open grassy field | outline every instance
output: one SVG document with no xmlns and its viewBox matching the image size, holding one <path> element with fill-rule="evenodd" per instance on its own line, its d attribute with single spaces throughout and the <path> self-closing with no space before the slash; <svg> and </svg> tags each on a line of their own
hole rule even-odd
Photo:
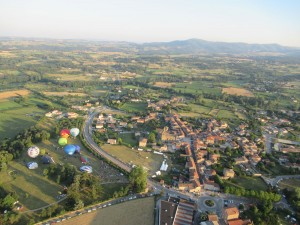
<svg viewBox="0 0 300 225">
<path fill-rule="evenodd" d="M 48 96 L 63 96 L 67 95 L 78 96 L 87 96 L 87 94 L 78 92 L 44 92 L 42 93 Z"/>
<path fill-rule="evenodd" d="M 46 164 L 42 164 L 41 156 L 31 160 L 27 155 L 25 151 L 21 158 L 10 163 L 7 172 L 0 172 L 1 179 L 0 180 L 0 184 L 6 191 L 15 191 L 20 197 L 19 202 L 24 205 L 24 211 L 30 209 L 34 209 L 45 206 L 58 200 L 55 197 L 58 196 L 58 192 L 63 190 L 63 187 L 50 179 L 47 179 L 43 174 L 43 170 L 49 166 Z M 87 163 L 93 167 L 93 174 L 100 177 L 101 182 L 104 183 L 103 188 L 103 194 L 101 199 L 104 200 L 112 196 L 113 192 L 117 190 L 128 182 L 126 176 L 121 176 L 119 172 L 94 156 L 83 147 L 78 139 L 69 139 L 69 143 L 79 145 L 81 148 L 81 154 L 87 156 L 89 163 Z M 72 164 L 78 168 L 82 166 L 79 155 L 76 154 L 72 156 L 66 155 L 62 148 L 58 148 L 57 140 L 50 140 L 36 145 L 41 149 L 45 149 L 48 154 L 54 159 L 55 163 L 64 164 Z M 26 162 L 34 161 L 38 163 L 39 167 L 35 170 L 29 170 L 26 166 Z"/>
<path fill-rule="evenodd" d="M 13 191 L 18 194 L 20 203 L 23 204 L 24 208 L 23 210 L 34 209 L 45 206 L 58 200 L 56 198 L 58 192 L 63 190 L 63 187 L 52 181 L 42 176 L 41 171 L 33 170 L 28 170 L 22 160 L 18 160 L 10 163 L 7 172 L 0 172 L 1 177 L 0 182 L 1 186 L 7 191 Z M 28 157 L 24 156 L 28 161 L 30 161 Z M 41 170 L 41 168 L 37 169 Z"/>
<path fill-rule="evenodd" d="M 285 189 L 286 188 L 290 190 L 297 188 L 300 188 L 300 179 L 285 179 L 287 180 L 282 180 L 279 184 L 279 186 L 281 189 Z"/>
<path fill-rule="evenodd" d="M 222 93 L 225 93 L 231 95 L 243 96 L 250 97 L 254 97 L 253 93 L 250 91 L 243 88 L 229 87 L 228 88 L 224 88 L 222 89 Z"/>
<path fill-rule="evenodd" d="M 190 93 L 195 94 L 199 93 L 199 94 L 203 92 L 204 93 L 210 93 L 217 94 L 221 94 L 221 90 L 219 87 L 215 86 L 214 86 L 210 83 L 198 81 L 194 81 L 196 82 L 182 83 L 180 83 L 176 84 L 174 88 L 176 91 L 180 91 L 183 93 Z"/>
<path fill-rule="evenodd" d="M 121 138 L 123 142 L 123 143 L 130 144 L 132 147 L 137 146 L 138 142 L 138 140 L 134 137 L 134 133 L 121 133 L 120 135 L 119 133 L 119 138 Z"/>
<path fill-rule="evenodd" d="M 145 112 L 146 108 L 147 108 L 147 104 L 143 102 L 126 102 L 123 106 L 122 104 L 121 110 L 127 111 L 130 112 Z"/>
<path fill-rule="evenodd" d="M 127 147 L 126 146 L 114 145 L 113 145 L 106 144 L 101 147 L 107 152 L 123 161 L 123 162 L 136 165 L 140 165 L 146 168 L 147 169 L 149 174 L 154 174 L 160 167 L 163 160 L 163 156 L 159 155 L 149 152 L 135 150 Z"/>
<path fill-rule="evenodd" d="M 46 111 L 35 106 L 29 106 L 25 107 L 16 103 L 9 102 L 4 104 L 4 109 L 7 108 L 5 109 L 7 110 L 2 110 L 2 103 L 0 103 L 1 108 L 0 113 L 0 140 L 4 139 L 6 137 L 10 138 L 15 136 L 16 134 L 24 129 L 29 127 L 33 125 L 44 115 L 45 112 Z"/>
<path fill-rule="evenodd" d="M 261 178 L 257 177 L 236 177 L 232 179 L 229 181 L 225 181 L 228 183 L 241 188 L 257 190 L 257 191 L 262 190 L 264 191 L 267 190 L 267 186 L 263 180 Z"/>
<path fill-rule="evenodd" d="M 138 199 L 108 207 L 94 211 L 90 213 L 81 215 L 66 221 L 61 222 L 62 225 L 72 225 L 76 224 L 85 225 L 100 225 L 98 224 L 109 225 L 153 225 L 154 223 L 154 214 L 155 202 L 153 197 L 148 198 Z"/>
<path fill-rule="evenodd" d="M 93 77 L 91 76 L 80 75 L 74 74 L 47 74 L 48 77 L 51 78 L 58 80 L 65 81 L 86 81 L 93 80 Z"/>
<path fill-rule="evenodd" d="M 0 92 L 0 100 L 11 98 L 11 97 L 24 96 L 28 95 L 31 92 L 25 89 L 21 89 L 23 90 L 14 90 L 10 91 Z"/>
</svg>

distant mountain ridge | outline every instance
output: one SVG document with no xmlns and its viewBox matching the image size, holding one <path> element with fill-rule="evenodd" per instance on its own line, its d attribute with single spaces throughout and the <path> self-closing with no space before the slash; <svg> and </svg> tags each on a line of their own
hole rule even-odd
<svg viewBox="0 0 300 225">
<path fill-rule="evenodd" d="M 288 47 L 282 46 L 278 44 L 252 44 L 237 42 L 214 42 L 198 39 L 189 39 L 187 40 L 179 40 L 168 42 L 157 42 L 147 43 L 141 44 L 145 51 L 167 51 L 171 53 L 179 53 L 183 54 L 184 53 L 243 53 L 264 52 L 272 52 L 287 53 L 297 51 L 295 52 L 300 52 L 300 48 Z"/>
<path fill-rule="evenodd" d="M 215 42 L 198 39 L 178 40 L 167 42 L 160 42 L 138 43 L 122 41 L 102 41 L 78 39 L 62 39 L 40 38 L 31 38 L 9 37 L 0 37 L 0 45 L 0 50 L 8 50 L 13 48 L 22 49 L 53 50 L 82 50 L 90 48 L 105 51 L 120 51 L 137 52 L 141 54 L 199 54 L 203 53 L 230 54 L 247 54 L 264 52 L 275 53 L 280 53 L 300 56 L 300 48 L 294 47 L 288 47 L 277 44 L 251 44 L 239 42 Z M 3 45 L 1 42 L 9 42 L 12 41 L 27 41 L 25 46 L 19 43 L 14 43 L 10 45 Z"/>
</svg>

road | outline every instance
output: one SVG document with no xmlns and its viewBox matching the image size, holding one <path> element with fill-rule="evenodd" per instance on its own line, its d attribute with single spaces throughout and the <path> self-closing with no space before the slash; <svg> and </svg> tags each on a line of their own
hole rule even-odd
<svg viewBox="0 0 300 225">
<path fill-rule="evenodd" d="M 121 161 L 115 158 L 106 152 L 95 143 L 92 137 L 92 123 L 95 116 L 97 114 L 100 112 L 99 109 L 91 113 L 87 119 L 86 119 L 84 127 L 83 134 L 84 139 L 90 148 L 92 149 L 104 158 L 105 158 L 113 163 L 122 169 L 123 169 L 128 172 L 130 172 L 132 168 Z"/>
</svg>

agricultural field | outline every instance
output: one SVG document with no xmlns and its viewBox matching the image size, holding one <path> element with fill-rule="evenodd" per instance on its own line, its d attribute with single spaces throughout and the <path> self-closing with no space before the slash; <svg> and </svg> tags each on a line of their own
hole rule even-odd
<svg viewBox="0 0 300 225">
<path fill-rule="evenodd" d="M 75 224 L 86 225 L 96 225 L 100 224 L 109 225 L 114 225 L 118 224 L 127 225 L 134 225 L 132 224 L 141 225 L 154 225 L 154 214 L 155 202 L 153 197 L 148 198 L 138 199 L 127 202 L 122 203 L 94 211 L 90 213 L 84 214 L 68 220 L 61 222 L 62 225 L 71 225 Z"/>
<path fill-rule="evenodd" d="M 173 89 L 177 90 L 175 91 L 179 91 L 182 93 L 189 93 L 193 94 L 202 93 L 206 93 L 221 94 L 221 89 L 217 86 L 216 86 L 211 83 L 204 82 L 198 81 L 192 81 L 194 82 L 182 83 L 177 83 Z"/>
<path fill-rule="evenodd" d="M 145 112 L 146 108 L 147 108 L 147 104 L 143 102 L 126 102 L 123 106 L 122 104 L 121 110 L 123 110 L 129 112 Z"/>
<path fill-rule="evenodd" d="M 52 92 L 46 91 L 48 92 L 43 92 L 44 95 L 49 96 L 68 96 L 66 95 L 75 96 L 87 96 L 87 94 L 79 92 Z"/>
<path fill-rule="evenodd" d="M 25 89 L 21 90 L 14 90 L 2 92 L 0 92 L 0 101 L 6 99 L 8 99 L 14 97 L 22 96 L 26 96 L 30 94 L 30 91 L 29 91 Z M 0 103 L 1 105 L 1 101 Z"/>
<path fill-rule="evenodd" d="M 128 164 L 135 165 L 140 165 L 147 169 L 149 174 L 150 175 L 154 174 L 160 167 L 163 160 L 163 156 L 162 155 L 158 155 L 150 152 L 140 151 L 126 147 L 127 146 L 117 145 L 112 145 L 106 144 L 102 146 L 103 150 L 107 151 L 107 152 L 116 157 L 122 161 Z"/>
<path fill-rule="evenodd" d="M 250 97 L 254 97 L 253 93 L 250 91 L 243 88 L 229 87 L 222 89 L 222 93 L 225 93 L 231 95 L 243 96 Z"/>
<path fill-rule="evenodd" d="M 0 114 L 0 140 L 2 140 L 7 137 L 8 138 L 14 137 L 16 134 L 24 129 L 36 124 L 36 123 L 40 118 L 44 116 L 44 114 L 46 111 L 35 106 L 30 106 L 24 107 L 21 105 L 15 105 L 18 103 L 5 103 L 4 106 L 4 110 L 2 110 L 2 106 L 3 102 L 1 102 L 0 105 L 1 105 Z"/>
<path fill-rule="evenodd" d="M 154 86 L 164 88 L 173 87 L 171 86 L 175 85 L 175 83 L 163 82 L 156 82 L 155 81 Z"/>
<path fill-rule="evenodd" d="M 43 106 L 59 106 L 56 104 L 52 103 L 49 101 L 38 98 L 33 95 L 29 95 L 21 102 L 17 102 L 11 99 L 0 100 L 0 140 L 2 140 L 6 137 L 10 138 L 15 136 L 16 134 L 24 129 L 34 125 L 42 118 L 47 111 Z"/>
</svg>

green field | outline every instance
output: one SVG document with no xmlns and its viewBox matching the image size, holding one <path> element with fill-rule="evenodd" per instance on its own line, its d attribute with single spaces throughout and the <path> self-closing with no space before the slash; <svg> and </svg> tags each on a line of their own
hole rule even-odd
<svg viewBox="0 0 300 225">
<path fill-rule="evenodd" d="M 123 110 L 129 112 L 145 112 L 147 108 L 147 104 L 143 102 L 126 102 L 123 106 L 122 104 L 121 110 Z"/>
<path fill-rule="evenodd" d="M 257 177 L 236 177 L 232 179 L 225 182 L 227 183 L 237 187 L 248 189 L 252 189 L 258 191 L 262 190 L 265 191 L 267 190 L 267 186 L 263 180 L 261 178 Z"/>
<path fill-rule="evenodd" d="M 7 172 L 1 172 L 0 174 L 1 178 L 0 183 L 6 191 L 13 191 L 18 194 L 20 203 L 24 205 L 24 211 L 30 209 L 34 209 L 45 206 L 58 200 L 56 198 L 58 192 L 64 190 L 61 186 L 50 180 L 49 180 L 42 176 L 42 172 L 40 168 L 37 170 L 31 170 L 27 169 L 22 160 L 18 160 L 10 163 Z"/>
<path fill-rule="evenodd" d="M 287 180 L 282 180 L 279 184 L 279 186 L 281 189 L 285 189 L 286 188 L 290 190 L 294 189 L 298 187 L 299 189 L 300 185 L 300 179 L 285 179 Z"/>
<path fill-rule="evenodd" d="M 102 147 L 103 149 L 112 155 L 127 163 L 136 165 L 140 165 L 144 167 L 148 170 L 149 174 L 152 174 L 157 171 L 160 167 L 163 160 L 163 156 L 161 155 L 154 154 L 150 152 L 140 151 L 134 150 L 125 146 L 104 144 Z"/>
<path fill-rule="evenodd" d="M 86 225 L 97 225 L 101 224 L 106 225 L 120 225 L 118 224 L 127 225 L 154 225 L 154 214 L 155 202 L 153 197 L 148 197 L 150 198 L 138 199 L 134 200 L 115 205 L 94 211 L 90 213 L 84 214 L 68 220 L 61 222 L 62 225 L 71 225 L 75 224 Z"/>
<path fill-rule="evenodd" d="M 138 142 L 138 140 L 134 137 L 134 133 L 120 133 L 119 136 L 119 138 L 121 138 L 123 142 L 123 143 L 128 144 L 130 144 L 132 147 L 137 146 Z"/>
<path fill-rule="evenodd" d="M 4 110 L 0 110 L 0 140 L 2 140 L 6 137 L 10 138 L 15 136 L 18 132 L 20 132 L 24 129 L 36 124 L 37 121 L 43 116 L 46 111 L 37 107 L 33 106 L 24 107 L 20 106 L 20 107 L 12 109 Z M 13 104 L 6 104 L 7 107 L 15 105 Z M 0 104 L 2 107 L 1 103 Z"/>
<path fill-rule="evenodd" d="M 176 90 L 176 91 L 180 91 L 183 93 L 189 93 L 193 94 L 202 93 L 206 93 L 221 94 L 221 88 L 213 85 L 210 83 L 198 81 L 194 82 L 186 83 L 180 83 L 176 84 L 175 88 L 172 88 Z"/>
</svg>

